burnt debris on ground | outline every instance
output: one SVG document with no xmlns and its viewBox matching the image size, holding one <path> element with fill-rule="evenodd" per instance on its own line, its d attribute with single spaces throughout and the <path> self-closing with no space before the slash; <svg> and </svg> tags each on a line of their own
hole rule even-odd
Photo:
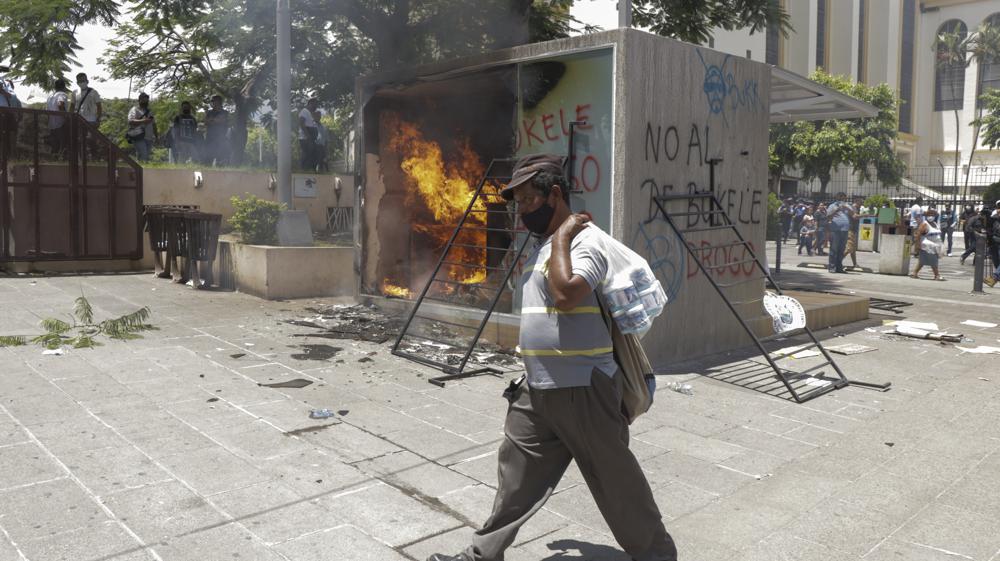
<svg viewBox="0 0 1000 561">
<path fill-rule="evenodd" d="M 286 320 L 287 324 L 313 329 L 314 332 L 293 334 L 292 337 L 314 337 L 363 341 L 381 344 L 394 343 L 404 323 L 404 318 L 401 314 L 379 308 L 371 304 L 337 305 L 304 308 L 308 312 L 315 315 L 306 318 Z M 441 364 L 458 365 L 466 352 L 468 339 L 468 333 L 458 333 L 443 323 L 428 321 L 423 323 L 421 331 L 436 341 L 454 341 L 454 345 L 409 339 L 399 349 L 410 354 L 416 354 Z M 520 366 L 519 361 L 512 350 L 490 342 L 479 341 L 468 358 L 470 363 L 516 368 Z M 299 359 L 324 360 L 322 349 L 315 345 L 303 345 L 304 349 L 311 346 L 306 355 L 296 355 Z"/>
<path fill-rule="evenodd" d="M 287 320 L 288 324 L 316 329 L 318 333 L 298 334 L 294 336 L 369 341 L 380 344 L 395 338 L 403 324 L 402 318 L 379 309 L 375 305 L 335 305 L 318 308 L 310 307 L 305 310 L 317 315 L 306 319 Z"/>
</svg>

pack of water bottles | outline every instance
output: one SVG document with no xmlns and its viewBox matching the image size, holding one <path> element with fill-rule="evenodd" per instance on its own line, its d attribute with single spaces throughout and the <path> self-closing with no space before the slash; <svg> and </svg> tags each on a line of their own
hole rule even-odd
<svg viewBox="0 0 1000 561">
<path fill-rule="evenodd" d="M 645 259 L 611 236 L 601 231 L 600 239 L 608 262 L 608 270 L 601 289 L 611 315 L 622 333 L 643 336 L 651 327 L 654 319 L 661 314 L 667 302 L 667 296 Z"/>
</svg>

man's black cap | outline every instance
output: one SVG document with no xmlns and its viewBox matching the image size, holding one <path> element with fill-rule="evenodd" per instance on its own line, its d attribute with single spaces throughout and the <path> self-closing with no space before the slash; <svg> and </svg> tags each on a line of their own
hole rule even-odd
<svg viewBox="0 0 1000 561">
<path fill-rule="evenodd" d="M 499 193 L 507 200 L 512 200 L 514 195 L 513 191 L 516 187 L 529 181 L 538 174 L 542 172 L 547 172 L 563 176 L 566 157 L 549 154 L 532 154 L 520 158 L 515 164 L 511 180 Z"/>
</svg>

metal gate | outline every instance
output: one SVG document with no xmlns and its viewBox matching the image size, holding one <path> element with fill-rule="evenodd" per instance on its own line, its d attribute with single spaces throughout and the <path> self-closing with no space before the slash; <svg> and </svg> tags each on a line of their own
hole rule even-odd
<svg viewBox="0 0 1000 561">
<path fill-rule="evenodd" d="M 0 262 L 29 261 L 142 259 L 142 168 L 92 125 L 76 114 L 29 109 L 0 108 Z"/>
</svg>

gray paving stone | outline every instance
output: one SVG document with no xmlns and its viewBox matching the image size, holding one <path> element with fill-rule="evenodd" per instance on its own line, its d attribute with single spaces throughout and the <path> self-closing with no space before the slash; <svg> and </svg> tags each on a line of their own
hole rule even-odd
<svg viewBox="0 0 1000 561">
<path fill-rule="evenodd" d="M 870 510 L 881 512 L 898 520 L 906 520 L 930 502 L 944 489 L 942 485 L 928 479 L 904 477 L 880 469 L 872 473 L 866 475 L 838 492 L 837 497 L 842 501 Z"/>
<path fill-rule="evenodd" d="M 961 558 L 952 552 L 944 551 L 924 545 L 901 541 L 895 538 L 891 538 L 880 544 L 877 548 L 864 558 L 867 561 L 954 561 Z"/>
<path fill-rule="evenodd" d="M 646 461 L 642 466 L 651 486 L 657 486 L 677 480 L 714 494 L 728 494 L 756 480 L 752 477 L 721 468 L 711 463 L 679 453 L 672 452 Z"/>
<path fill-rule="evenodd" d="M 16 543 L 32 539 L 49 537 L 58 533 L 94 525 L 106 521 L 109 517 L 76 483 L 69 479 L 61 479 L 32 486 L 0 492 L 0 513 L 4 529 Z"/>
<path fill-rule="evenodd" d="M 974 559 L 991 559 L 1000 549 L 1000 521 L 983 515 L 936 503 L 931 503 L 928 507 L 906 523 L 894 537 L 900 540 L 950 551 Z"/>
<path fill-rule="evenodd" d="M 426 535 L 455 528 L 463 525 L 457 519 L 442 513 L 388 485 L 377 483 L 361 490 L 321 498 L 320 502 L 327 508 L 350 520 L 366 533 L 391 546 L 400 546 L 417 540 Z"/>
<path fill-rule="evenodd" d="M 273 551 L 246 529 L 237 524 L 225 524 L 205 527 L 175 537 L 167 538 L 153 548 L 164 559 L 175 561 L 204 561 L 210 559 L 243 559 L 257 561 L 284 561 L 277 553 Z"/>
<path fill-rule="evenodd" d="M 721 462 L 744 451 L 745 448 L 726 442 L 696 435 L 671 427 L 660 427 L 636 436 L 636 440 L 661 447 L 668 450 L 678 452 L 713 463 Z"/>
<path fill-rule="evenodd" d="M 32 442 L 0 447 L 0 490 L 13 488 L 66 476 L 65 471 L 57 464 L 42 449 Z"/>
<path fill-rule="evenodd" d="M 754 450 L 746 450 L 727 459 L 717 464 L 723 467 L 727 467 L 748 474 L 758 476 L 766 476 L 773 475 L 779 468 L 787 462 L 785 459 L 762 452 Z"/>
<path fill-rule="evenodd" d="M 790 535 L 779 531 L 761 540 L 742 551 L 733 561 L 819 561 L 844 560 L 851 559 L 851 555 L 846 552 Z"/>
<path fill-rule="evenodd" d="M 355 462 L 376 457 L 401 450 L 399 446 L 389 441 L 377 437 L 345 422 L 337 424 L 318 432 L 306 433 L 300 436 L 305 441 L 322 448 L 341 461 L 346 462 Z"/>
<path fill-rule="evenodd" d="M 207 496 L 244 487 L 267 480 L 269 476 L 258 469 L 248 462 L 225 449 L 213 447 L 183 453 L 165 457 L 159 460 L 165 468 L 181 481 L 195 489 L 200 495 Z"/>
<path fill-rule="evenodd" d="M 274 548 L 291 561 L 315 561 L 321 559 L 350 559 L 354 561 L 407 561 L 405 557 L 384 544 L 370 537 L 356 527 L 345 525 L 327 531 L 311 534 L 279 545 Z"/>
<path fill-rule="evenodd" d="M 168 405 L 164 408 L 182 421 L 202 431 L 243 424 L 248 424 L 256 420 L 251 415 L 223 402 L 208 403 L 204 398 L 196 400 L 181 402 Z"/>
<path fill-rule="evenodd" d="M 268 544 L 281 543 L 314 532 L 332 528 L 344 524 L 345 520 L 318 505 L 317 501 L 305 499 L 289 487 L 272 481 L 263 483 L 213 496 L 212 501 L 236 521 Z"/>
<path fill-rule="evenodd" d="M 262 460 L 274 458 L 302 451 L 312 446 L 297 436 L 287 434 L 264 421 L 257 420 L 252 423 L 206 431 L 208 437 L 224 446 L 228 450 L 247 460 Z"/>
<path fill-rule="evenodd" d="M 386 440 L 394 443 L 400 447 L 411 451 L 418 450 L 421 454 L 438 463 L 446 464 L 480 454 L 482 450 L 498 447 L 501 440 L 500 436 L 493 442 L 479 443 L 470 439 L 452 433 L 428 429 L 427 425 L 421 421 L 415 421 L 412 426 L 407 429 L 393 432 L 385 436 Z"/>
<path fill-rule="evenodd" d="M 679 482 L 670 482 L 653 489 L 653 496 L 660 511 L 665 520 L 670 520 L 678 518 L 695 511 L 719 499 L 719 495 Z"/>
<path fill-rule="evenodd" d="M 857 557 L 863 556 L 875 547 L 892 532 L 901 526 L 902 520 L 893 519 L 880 512 L 867 509 L 835 499 L 828 499 L 813 509 L 796 517 L 785 529 L 793 535 L 812 542 L 822 544 Z"/>
<path fill-rule="evenodd" d="M 714 438 L 749 449 L 763 452 L 786 459 L 792 459 L 800 457 L 814 450 L 815 446 L 810 444 L 793 440 L 757 430 L 753 430 L 740 426 L 719 434 Z"/>
<path fill-rule="evenodd" d="M 388 454 L 354 464 L 361 471 L 397 486 L 408 488 L 429 497 L 440 497 L 453 491 L 475 485 L 477 481 L 454 470 L 432 463 L 408 451 L 401 451 Z"/>
<path fill-rule="evenodd" d="M 80 451 L 63 455 L 61 459 L 74 476 L 95 495 L 104 496 L 156 482 L 173 479 L 170 475 L 158 466 L 144 454 L 131 445 L 127 446 Z"/>
<path fill-rule="evenodd" d="M 493 427 L 496 432 L 500 431 L 503 425 L 502 420 L 492 417 L 488 417 L 448 403 L 439 403 L 437 404 L 430 404 L 408 410 L 407 414 L 419 419 L 434 426 L 443 428 L 452 433 L 465 436 L 481 431 L 487 427 Z"/>
<path fill-rule="evenodd" d="M 720 499 L 670 522 L 671 530 L 695 535 L 705 540 L 711 540 L 723 546 L 738 550 L 749 543 L 753 543 L 769 535 L 789 522 L 795 517 L 793 511 L 777 508 L 769 505 L 734 499 Z"/>
<path fill-rule="evenodd" d="M 108 521 L 98 524 L 20 543 L 19 546 L 29 560 L 62 561 L 75 561 L 108 558 L 109 559 L 135 561 L 150 561 L 154 559 L 148 547 L 141 544 L 115 521 Z"/>
<path fill-rule="evenodd" d="M 321 450 L 312 449 L 270 460 L 261 461 L 256 464 L 259 469 L 270 477 L 293 489 L 302 496 L 309 499 L 349 492 L 374 483 L 372 478 L 355 467 L 342 462 L 338 457 Z"/>
<path fill-rule="evenodd" d="M 123 522 L 147 543 L 155 547 L 159 542 L 192 532 L 202 531 L 209 527 L 225 524 L 228 520 L 200 496 L 194 493 L 178 482 L 168 482 L 126 491 L 103 498 L 104 504 Z"/>
</svg>

